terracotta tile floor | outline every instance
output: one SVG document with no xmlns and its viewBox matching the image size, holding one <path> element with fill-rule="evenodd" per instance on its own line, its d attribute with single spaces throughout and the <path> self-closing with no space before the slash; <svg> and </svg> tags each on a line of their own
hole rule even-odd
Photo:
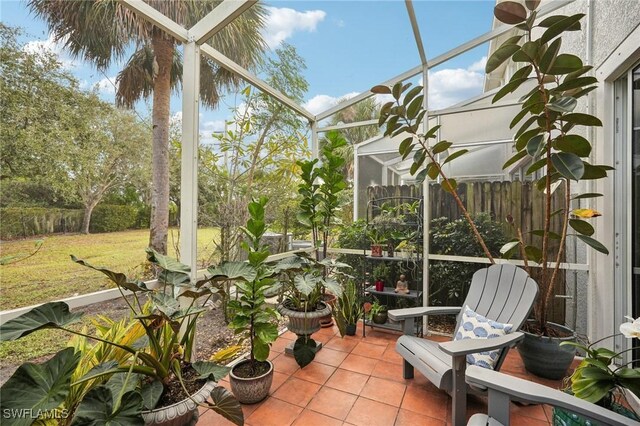
<svg viewBox="0 0 640 426">
<path fill-rule="evenodd" d="M 243 406 L 246 426 L 282 426 L 293 425 L 312 426 L 353 425 L 376 426 L 425 425 L 451 425 L 451 401 L 449 396 L 435 387 L 416 371 L 414 380 L 402 379 L 401 357 L 395 353 L 395 344 L 398 334 L 367 328 L 367 337 L 363 338 L 360 324 L 357 336 L 341 338 L 336 328 L 323 329 L 316 334 L 327 342 L 310 365 L 301 370 L 292 358 L 284 354 L 284 349 L 296 336 L 289 332 L 284 333 L 273 346 L 270 358 L 275 365 L 275 374 L 269 397 L 260 403 Z M 512 405 L 512 425 L 550 425 L 550 408 L 537 405 L 526 406 Z M 527 374 L 516 351 L 511 350 L 500 371 L 538 382 L 554 388 L 561 388 L 561 382 L 541 379 Z M 202 413 L 198 425 L 231 425 L 227 421 L 209 409 Z M 468 415 L 486 411 L 486 399 L 470 395 L 468 403 Z M 223 378 L 220 384 L 230 389 L 228 381 Z M 448 340 L 447 338 L 433 337 L 437 340 Z"/>
</svg>

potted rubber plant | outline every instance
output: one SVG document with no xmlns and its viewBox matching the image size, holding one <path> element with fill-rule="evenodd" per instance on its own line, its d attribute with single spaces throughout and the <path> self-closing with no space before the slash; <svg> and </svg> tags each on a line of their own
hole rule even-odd
<svg viewBox="0 0 640 426">
<path fill-rule="evenodd" d="M 355 335 L 357 324 L 364 314 L 363 302 L 358 293 L 358 290 L 355 284 L 352 280 L 348 280 L 345 285 L 341 295 L 337 300 L 336 305 L 333 311 L 333 314 L 341 336 L 347 335 L 351 336 Z"/>
<path fill-rule="evenodd" d="M 265 221 L 265 207 L 268 201 L 266 196 L 248 203 L 249 217 L 245 227 L 240 228 L 246 237 L 241 246 L 247 254 L 248 261 L 229 261 L 208 269 L 212 280 L 234 280 L 239 297 L 235 300 L 229 301 L 229 310 L 234 314 L 229 326 L 240 337 L 249 342 L 249 354 L 247 359 L 235 364 L 230 371 L 230 382 L 233 393 L 241 403 L 250 404 L 263 400 L 268 395 L 273 378 L 273 365 L 268 359 L 271 343 L 278 338 L 277 317 L 276 310 L 265 303 L 265 291 L 273 286 L 277 271 L 266 263 L 269 252 L 268 246 L 262 243 L 262 238 L 267 228 Z"/>
<path fill-rule="evenodd" d="M 46 303 L 0 326 L 1 341 L 17 340 L 39 330 L 58 329 L 99 342 L 120 352 L 119 356 L 95 366 L 77 380 L 71 381 L 81 359 L 81 353 L 72 347 L 61 350 L 49 360 L 41 364 L 26 363 L 19 367 L 0 390 L 1 408 L 24 413 L 39 413 L 43 418 L 64 413 L 65 422 L 108 424 L 186 424 L 197 421 L 199 407 L 208 407 L 240 426 L 243 422 L 243 414 L 240 406 L 231 393 L 215 383 L 230 370 L 213 362 L 192 361 L 196 319 L 205 310 L 196 302 L 203 297 L 205 302 L 220 290 L 208 278 L 190 282 L 190 267 L 147 248 L 147 258 L 157 271 L 157 288 L 152 289 L 142 281 L 128 279 L 124 274 L 94 266 L 72 256 L 76 263 L 103 273 L 114 283 L 121 292 L 133 318 L 144 330 L 144 336 L 134 341 L 125 341 L 116 335 L 88 334 L 72 326 L 82 318 L 83 313 L 71 313 L 68 305 L 63 302 Z M 83 395 L 77 407 L 66 407 L 62 405 L 69 394 L 77 391 L 89 382 L 91 386 Z M 31 420 L 23 418 L 3 419 L 3 424 L 30 424 Z M 147 296 L 148 304 L 142 304 L 141 296 Z M 131 292 L 131 300 L 125 296 L 124 290 Z"/>
<path fill-rule="evenodd" d="M 514 229 L 515 238 L 501 248 L 501 255 L 506 258 L 519 255 L 528 273 L 535 277 L 541 291 L 533 309 L 533 320 L 524 325 L 525 339 L 518 349 L 527 370 L 542 377 L 557 379 L 564 377 L 575 355 L 575 349 L 559 346 L 562 341 L 575 341 L 575 333 L 570 328 L 550 322 L 550 313 L 563 263 L 567 238 L 576 238 L 600 253 L 608 254 L 607 248 L 593 238 L 594 228 L 588 221 L 600 215 L 592 209 L 574 209 L 571 204 L 576 200 L 588 200 L 603 194 L 579 193 L 581 181 L 605 178 L 612 167 L 590 163 L 591 143 L 581 135 L 583 129 L 603 125 L 599 119 L 591 115 L 575 111 L 579 100 L 596 88 L 597 79 L 588 73 L 593 69 L 573 54 L 561 53 L 562 35 L 568 31 L 579 31 L 583 13 L 571 16 L 555 15 L 536 21 L 539 1 L 531 0 L 522 4 L 512 1 L 499 2 L 494 9 L 495 18 L 504 23 L 513 25 L 517 33 L 499 46 L 487 60 L 486 72 L 490 73 L 509 59 L 520 67 L 494 96 L 492 101 L 496 102 L 519 88 L 526 90 L 520 110 L 511 122 L 510 128 L 514 129 L 514 154 L 502 167 L 528 163 L 526 174 L 535 179 L 535 187 L 542 193 L 544 208 L 542 229 Z M 392 95 L 394 99 L 381 107 L 379 125 L 386 124 L 385 136 L 406 135 L 398 149 L 404 159 L 414 152 L 411 170 L 420 184 L 427 178 L 440 178 L 442 187 L 453 196 L 478 243 L 491 263 L 496 262 L 457 192 L 457 182 L 445 173 L 443 166 L 465 154 L 468 149 L 456 149 L 452 142 L 444 140 L 432 144 L 431 140 L 436 138 L 440 125 L 421 132 L 426 111 L 423 107 L 423 88 L 400 83 L 392 87 L 378 86 L 371 89 L 375 93 Z M 564 192 L 560 209 L 551 202 L 558 187 Z M 555 219 L 560 225 L 552 226 Z"/>
<path fill-rule="evenodd" d="M 569 378 L 569 385 L 565 390 L 577 397 L 602 406 L 636 421 L 640 421 L 640 415 L 631 408 L 634 404 L 627 400 L 627 392 L 633 395 L 637 402 L 640 397 L 640 368 L 632 368 L 629 364 L 619 366 L 623 353 L 633 351 L 633 347 L 621 352 L 615 352 L 606 347 L 596 347 L 597 344 L 623 334 L 628 339 L 640 339 L 640 318 L 634 320 L 630 318 L 631 322 L 623 323 L 620 327 L 620 333 L 610 336 L 588 345 L 571 342 L 565 342 L 560 345 L 575 347 L 585 352 L 584 358 Z M 587 420 L 574 413 L 555 407 L 553 411 L 554 423 L 569 426 L 585 425 Z"/>
</svg>

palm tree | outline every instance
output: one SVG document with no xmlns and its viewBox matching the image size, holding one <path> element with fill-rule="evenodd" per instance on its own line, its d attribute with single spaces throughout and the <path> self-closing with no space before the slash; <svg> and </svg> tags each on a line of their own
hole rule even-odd
<svg viewBox="0 0 640 426">
<path fill-rule="evenodd" d="M 362 142 L 371 138 L 379 133 L 379 127 L 376 124 L 359 127 L 343 129 L 339 131 L 342 135 L 349 143 L 340 149 L 339 155 L 346 160 L 345 167 L 345 176 L 351 180 L 353 177 L 353 158 L 354 146 Z M 367 98 L 345 109 L 338 112 L 332 116 L 330 121 L 331 125 L 336 125 L 342 123 L 348 123 L 365 121 L 378 118 L 380 106 L 376 102 L 375 98 Z"/>
<path fill-rule="evenodd" d="M 113 62 L 122 58 L 133 47 L 135 51 L 117 77 L 118 89 L 115 100 L 119 106 L 132 107 L 139 99 L 152 97 L 152 122 L 153 126 L 150 246 L 160 253 L 166 254 L 169 211 L 169 145 L 170 98 L 172 90 L 177 89 L 181 80 L 182 68 L 181 54 L 177 48 L 178 41 L 115 0 L 90 0 L 80 1 L 58 0 L 28 0 L 29 6 L 34 13 L 46 21 L 55 40 L 63 42 L 72 55 L 93 62 L 99 70 L 106 70 Z M 259 4 L 252 7 L 214 36 L 207 42 L 241 66 L 252 69 L 260 62 L 266 47 L 260 31 L 264 25 L 265 9 Z M 184 27 L 189 28 L 218 5 L 221 0 L 145 0 L 153 7 Z M 219 100 L 221 91 L 236 87 L 241 83 L 238 77 L 204 57 L 201 61 L 201 100 L 206 106 L 215 107 Z"/>
</svg>

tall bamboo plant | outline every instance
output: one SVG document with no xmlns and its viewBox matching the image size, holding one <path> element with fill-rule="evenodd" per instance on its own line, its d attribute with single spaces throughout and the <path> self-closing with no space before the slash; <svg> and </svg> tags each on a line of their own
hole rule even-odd
<svg viewBox="0 0 640 426">
<path fill-rule="evenodd" d="M 537 22 L 538 0 L 526 0 L 523 5 L 513 1 L 500 2 L 494 9 L 495 17 L 503 23 L 513 25 L 518 33 L 504 41 L 487 61 L 486 72 L 490 73 L 509 59 L 519 66 L 508 81 L 493 97 L 492 103 L 519 89 L 528 91 L 520 100 L 522 108 L 510 123 L 511 130 L 519 126 L 514 135 L 515 154 L 504 164 L 503 169 L 516 164 L 529 164 L 526 174 L 536 181 L 536 188 L 544 194 L 544 215 L 543 228 L 535 230 L 516 229 L 517 238 L 502 247 L 501 252 L 506 259 L 518 252 L 528 273 L 535 262 L 540 267 L 538 278 L 541 294 L 534 307 L 535 325 L 530 331 L 548 334 L 546 326 L 563 257 L 567 238 L 577 238 L 601 253 L 608 254 L 607 248 L 592 237 L 595 228 L 586 220 L 600 215 L 592 209 L 572 209 L 572 201 L 580 199 L 592 199 L 603 195 L 594 193 L 571 194 L 580 190 L 578 182 L 605 178 L 610 166 L 592 164 L 589 160 L 592 145 L 583 135 L 588 128 L 603 125 L 599 119 L 589 114 L 574 112 L 580 100 L 596 88 L 597 78 L 588 75 L 592 68 L 575 55 L 561 52 L 563 33 L 581 30 L 580 21 L 585 15 L 554 15 Z M 466 149 L 456 150 L 442 160 L 438 157 L 452 148 L 452 142 L 444 141 L 431 145 L 430 140 L 436 138 L 439 125 L 421 133 L 421 127 L 426 111 L 423 107 L 423 87 L 410 88 L 411 84 L 398 83 L 392 87 L 376 86 L 371 90 L 378 94 L 391 94 L 395 100 L 385 104 L 381 110 L 379 125 L 386 124 L 385 136 L 408 135 L 400 144 L 399 151 L 405 159 L 413 153 L 412 174 L 417 174 L 417 180 L 442 178 L 442 187 L 452 194 L 486 255 L 493 263 L 493 259 L 456 190 L 456 181 L 444 174 L 443 165 L 467 153 Z M 552 211 L 553 190 L 560 185 L 564 186 L 564 197 L 562 209 Z M 559 229 L 552 229 L 552 218 L 560 214 L 561 224 Z M 554 248 L 551 240 L 558 241 Z"/>
</svg>

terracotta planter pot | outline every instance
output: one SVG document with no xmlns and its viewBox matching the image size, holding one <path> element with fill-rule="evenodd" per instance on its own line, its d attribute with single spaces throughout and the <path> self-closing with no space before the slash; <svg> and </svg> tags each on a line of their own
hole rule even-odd
<svg viewBox="0 0 640 426">
<path fill-rule="evenodd" d="M 195 425 L 198 420 L 198 406 L 194 400 L 200 403 L 204 402 L 209 397 L 211 392 L 217 385 L 215 381 L 208 381 L 201 389 L 192 396 L 193 400 L 188 398 L 169 406 L 142 412 L 142 416 L 146 425 L 178 426 L 189 425 Z"/>
<path fill-rule="evenodd" d="M 332 312 L 334 306 L 337 299 L 335 295 L 329 293 L 325 293 L 323 296 L 323 301 L 330 307 Z M 330 312 L 328 315 L 320 319 L 320 326 L 323 328 L 331 327 L 333 324 L 333 318 Z"/>
<path fill-rule="evenodd" d="M 371 256 L 374 257 L 382 257 L 383 255 L 383 246 L 379 244 L 372 244 L 371 247 Z"/>
<path fill-rule="evenodd" d="M 235 369 L 240 366 L 250 362 L 250 360 L 244 360 L 235 365 L 230 372 L 229 376 L 232 392 L 241 404 L 252 404 L 261 401 L 267 397 L 272 383 L 274 370 L 273 365 L 270 361 L 264 361 L 269 364 L 269 370 L 265 373 L 259 376 L 250 378 L 238 377 L 234 372 Z"/>
</svg>

